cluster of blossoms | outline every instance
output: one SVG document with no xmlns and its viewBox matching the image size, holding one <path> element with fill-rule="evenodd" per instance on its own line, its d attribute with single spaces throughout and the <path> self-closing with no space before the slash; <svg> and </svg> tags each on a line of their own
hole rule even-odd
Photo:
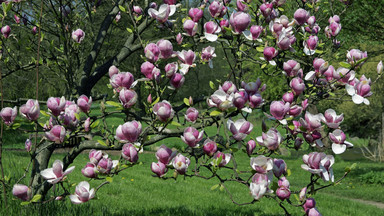
<svg viewBox="0 0 384 216">
<path fill-rule="evenodd" d="M 248 83 L 242 82 L 241 85 L 242 88 L 238 90 L 236 86 L 233 82 L 229 81 L 224 82 L 222 86 L 219 86 L 219 89 L 212 94 L 207 100 L 208 106 L 212 107 L 216 107 L 220 110 L 224 111 L 229 109 L 235 107 L 240 110 L 248 112 L 252 112 L 252 109 L 258 108 L 264 103 L 261 93 L 266 89 L 266 85 L 261 86 L 261 82 L 258 78 L 257 81 Z"/>
</svg>

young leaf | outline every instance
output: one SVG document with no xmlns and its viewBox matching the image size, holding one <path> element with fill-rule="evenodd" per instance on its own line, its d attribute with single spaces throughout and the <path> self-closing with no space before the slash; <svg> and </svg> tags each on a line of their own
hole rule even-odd
<svg viewBox="0 0 384 216">
<path fill-rule="evenodd" d="M 215 184 L 217 185 L 213 185 L 210 189 L 210 190 L 214 190 L 219 187 L 219 184 Z"/>
<path fill-rule="evenodd" d="M 36 194 L 31 200 L 30 202 L 37 202 L 41 199 L 42 195 L 40 194 Z"/>
<path fill-rule="evenodd" d="M 189 99 L 188 98 L 184 98 L 184 100 L 183 100 L 186 105 L 189 106 L 190 106 L 189 101 Z"/>
</svg>

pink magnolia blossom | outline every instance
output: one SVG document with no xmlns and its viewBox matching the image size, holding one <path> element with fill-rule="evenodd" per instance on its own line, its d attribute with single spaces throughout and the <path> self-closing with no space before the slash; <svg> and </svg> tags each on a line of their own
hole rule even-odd
<svg viewBox="0 0 384 216">
<path fill-rule="evenodd" d="M 90 150 L 89 154 L 89 158 L 91 163 L 96 164 L 100 161 L 103 156 L 103 155 L 102 151 L 93 149 L 91 150 Z"/>
<path fill-rule="evenodd" d="M 116 130 L 116 134 L 115 138 L 120 141 L 123 142 L 130 142 L 132 143 L 136 141 L 140 135 L 142 131 L 142 126 L 140 122 L 134 120 L 134 121 L 127 122 L 122 125 L 119 125 Z"/>
<path fill-rule="evenodd" d="M 192 123 L 196 122 L 197 118 L 198 118 L 199 112 L 198 110 L 192 107 L 191 107 L 189 108 L 188 108 L 185 115 L 185 119 L 189 122 L 193 122 Z"/>
<path fill-rule="evenodd" d="M 254 150 L 256 146 L 256 142 L 255 141 L 251 139 L 251 140 L 248 141 L 246 147 L 246 149 L 248 156 L 251 156 L 253 152 L 253 150 Z"/>
<path fill-rule="evenodd" d="M 319 40 L 317 36 L 313 35 L 311 35 L 307 40 L 303 42 L 304 44 L 304 50 L 303 50 L 306 55 L 312 55 L 314 54 L 317 47 L 318 43 Z"/>
<path fill-rule="evenodd" d="M 88 162 L 86 165 L 81 171 L 84 176 L 88 178 L 97 178 L 97 166 L 93 163 Z"/>
<path fill-rule="evenodd" d="M 113 65 L 109 68 L 109 72 L 107 73 L 109 73 L 109 77 L 112 78 L 112 76 L 119 73 L 119 69 L 115 66 Z"/>
<path fill-rule="evenodd" d="M 180 61 L 182 61 L 182 64 L 180 64 L 180 70 L 179 70 L 181 74 L 186 75 L 188 72 L 190 67 L 195 67 L 196 65 L 194 62 L 196 58 L 196 54 L 191 50 L 185 51 L 187 50 L 182 50 L 181 52 L 177 52 L 177 55 Z"/>
<path fill-rule="evenodd" d="M 178 73 L 174 73 L 172 77 L 170 78 L 170 82 L 171 86 L 175 88 L 176 89 L 178 89 L 182 87 L 185 81 L 185 77 L 182 74 Z"/>
<path fill-rule="evenodd" d="M 168 40 L 167 40 L 162 39 L 157 42 L 157 45 L 160 51 L 160 55 L 159 57 L 163 59 L 167 59 L 171 57 L 172 57 L 173 53 L 173 48 L 172 43 Z"/>
<path fill-rule="evenodd" d="M 225 10 L 225 8 L 222 2 L 223 1 L 215 0 L 209 5 L 208 11 L 209 9 L 209 12 L 213 18 L 221 16 L 223 10 Z"/>
<path fill-rule="evenodd" d="M 79 29 L 78 29 L 72 32 L 72 38 L 75 42 L 80 43 L 82 42 L 85 36 L 85 32 L 83 30 Z"/>
<path fill-rule="evenodd" d="M 3 108 L 0 113 L 0 116 L 6 125 L 10 126 L 14 121 L 17 115 L 17 107 L 15 106 L 14 108 L 8 107 Z"/>
<path fill-rule="evenodd" d="M 353 144 L 347 141 L 346 140 L 346 136 L 342 130 L 338 129 L 337 129 L 330 133 L 329 132 L 329 137 L 332 142 L 332 150 L 335 154 L 339 154 L 343 153 L 346 149 L 348 146 L 348 148 L 353 147 Z"/>
<path fill-rule="evenodd" d="M 284 200 L 289 198 L 291 194 L 291 193 L 289 189 L 289 188 L 284 187 L 280 187 L 276 190 L 276 194 L 279 199 L 283 201 Z"/>
<path fill-rule="evenodd" d="M 277 56 L 278 52 L 274 47 L 265 47 L 263 53 L 265 60 L 270 61 L 275 57 Z"/>
<path fill-rule="evenodd" d="M 190 162 L 189 158 L 187 158 L 181 154 L 180 153 L 172 159 L 172 164 L 175 169 L 179 174 L 184 175 L 186 172 L 190 163 Z"/>
<path fill-rule="evenodd" d="M 193 20 L 191 21 L 198 22 L 203 16 L 204 15 L 203 10 L 202 10 L 199 8 L 192 8 L 188 11 L 190 12 L 188 13 L 190 18 Z"/>
<path fill-rule="evenodd" d="M 141 7 L 139 6 L 133 6 L 133 10 L 137 15 L 141 15 L 143 11 Z"/>
<path fill-rule="evenodd" d="M 174 109 L 173 111 L 172 106 L 168 101 L 164 100 L 163 101 L 155 104 L 153 108 L 153 111 L 160 121 L 164 122 L 168 121 L 168 120 L 173 118 L 174 114 Z"/>
<path fill-rule="evenodd" d="M 2 27 L 0 31 L 1 31 L 1 32 L 4 37 L 4 38 L 8 38 L 9 37 L 11 33 L 11 29 L 10 26 L 6 25 Z"/>
<path fill-rule="evenodd" d="M 63 162 L 59 160 L 57 160 L 53 163 L 52 168 L 48 168 L 44 170 L 41 171 L 41 176 L 49 182 L 47 183 L 54 184 L 55 184 L 63 180 L 64 177 L 69 174 L 74 170 L 75 166 L 73 166 L 64 171 L 63 170 L 63 166 L 64 168 Z"/>
<path fill-rule="evenodd" d="M 122 88 L 126 88 L 129 89 L 133 83 L 134 82 L 134 78 L 132 74 L 129 72 L 123 72 L 115 74 L 111 77 L 110 82 L 111 86 L 119 92 Z"/>
<path fill-rule="evenodd" d="M 146 57 L 148 61 L 153 63 L 157 61 L 159 58 L 160 54 L 160 50 L 158 46 L 154 43 L 149 43 L 145 48 L 144 50 L 145 56 Z"/>
<path fill-rule="evenodd" d="M 290 83 L 290 86 L 295 94 L 295 95 L 299 95 L 305 90 L 305 86 L 304 82 L 301 78 L 297 77 L 296 77 L 292 79 Z"/>
<path fill-rule="evenodd" d="M 211 95 L 209 99 L 207 99 L 208 106 L 212 107 L 216 107 L 221 110 L 226 110 L 232 107 L 233 107 L 233 102 L 234 94 L 228 94 L 224 91 L 222 89 L 218 89 L 220 90 L 215 91 L 213 95 Z"/>
<path fill-rule="evenodd" d="M 131 89 L 127 89 L 123 88 L 120 92 L 119 95 L 119 99 L 123 105 L 124 108 L 131 108 L 137 101 L 138 97 L 137 93 L 133 90 Z"/>
<path fill-rule="evenodd" d="M 230 119 L 227 122 L 227 127 L 231 132 L 233 134 L 233 138 L 238 141 L 240 141 L 246 138 L 246 136 L 250 134 L 253 128 L 253 124 L 249 122 L 244 119 L 239 119 L 234 122 Z"/>
<path fill-rule="evenodd" d="M 84 130 L 85 132 L 89 132 L 90 130 L 90 123 L 91 119 L 89 116 L 84 122 Z"/>
<path fill-rule="evenodd" d="M 90 186 L 88 182 L 86 181 L 81 181 L 76 187 L 75 194 L 69 196 L 70 199 L 73 204 L 79 204 L 84 203 L 94 198 L 96 192 L 94 188 L 90 189 Z"/>
<path fill-rule="evenodd" d="M 332 166 L 334 163 L 334 157 L 331 155 L 327 155 L 324 153 L 313 152 L 308 154 L 303 155 L 303 162 L 306 164 L 302 164 L 301 167 L 305 170 L 311 172 L 312 174 L 316 174 L 320 176 L 325 181 L 329 181 L 330 179 L 333 183 L 334 182 L 334 178 L 333 173 Z"/>
<path fill-rule="evenodd" d="M 20 184 L 15 184 L 13 187 L 12 192 L 13 196 L 14 196 L 24 201 L 28 201 L 32 199 L 32 191 L 28 186 Z"/>
<path fill-rule="evenodd" d="M 257 137 L 256 140 L 261 146 L 264 146 L 270 150 L 275 150 L 278 148 L 282 141 L 282 137 L 281 135 L 276 129 L 272 128 L 270 129 L 269 129 L 267 133 L 262 132 L 262 136 Z"/>
<path fill-rule="evenodd" d="M 157 150 L 156 155 L 156 159 L 157 157 L 158 161 L 166 165 L 169 164 L 176 155 L 177 153 L 176 151 L 172 151 L 171 149 L 164 145 L 163 145 Z"/>
<path fill-rule="evenodd" d="M 178 70 L 178 63 L 176 62 L 171 62 L 173 63 L 168 63 L 165 67 L 166 76 L 167 78 L 171 78 Z"/>
<path fill-rule="evenodd" d="M 88 113 L 90 110 L 92 102 L 92 97 L 89 97 L 89 99 L 86 95 L 82 95 L 78 98 L 77 103 L 77 104 L 81 110 L 82 111 L 85 113 Z"/>
<path fill-rule="evenodd" d="M 217 146 L 216 142 L 213 141 L 208 138 L 204 141 L 203 149 L 205 153 L 209 156 L 210 156 L 214 155 L 217 150 Z"/>
<path fill-rule="evenodd" d="M 286 174 L 287 170 L 287 166 L 284 160 L 282 159 L 273 159 L 274 164 L 273 165 L 273 170 L 272 170 L 275 176 L 278 178 L 284 174 Z"/>
<path fill-rule="evenodd" d="M 230 20 L 230 24 L 232 27 L 235 33 L 239 34 L 243 32 L 243 31 L 247 29 L 251 21 L 251 18 L 249 14 L 242 12 L 233 12 L 231 15 Z"/>
<path fill-rule="evenodd" d="M 158 22 L 163 23 L 167 21 L 169 17 L 173 15 L 176 11 L 176 7 L 175 5 L 163 4 L 158 8 L 160 9 L 156 10 L 155 8 L 149 8 L 148 10 L 148 14 L 153 18 L 157 20 Z"/>
<path fill-rule="evenodd" d="M 214 154 L 213 159 L 215 159 L 211 162 L 217 165 L 219 167 L 223 167 L 228 164 L 231 159 L 232 155 L 228 153 L 226 154 L 219 151 L 218 151 Z M 220 163 L 218 163 L 220 159 L 221 159 Z"/>
<path fill-rule="evenodd" d="M 287 102 L 291 104 L 292 104 L 292 103 L 294 99 L 294 94 L 291 92 L 286 92 L 285 94 L 284 92 L 283 98 L 282 96 L 283 101 Z"/>
<path fill-rule="evenodd" d="M 186 19 L 183 25 L 183 27 L 185 31 L 188 36 L 193 36 L 197 33 L 198 29 L 198 23 L 188 19 L 187 21 Z"/>
<path fill-rule="evenodd" d="M 359 104 L 363 103 L 367 105 L 371 104 L 367 98 L 368 97 L 369 97 L 373 94 L 371 91 L 371 80 L 366 78 L 364 75 L 359 79 L 361 80 L 356 80 L 356 83 L 355 81 L 354 86 L 347 84 L 346 87 L 347 93 L 352 96 L 352 100 L 355 104 Z"/>
<path fill-rule="evenodd" d="M 200 131 L 200 132 L 196 129 L 193 127 L 188 127 L 186 128 L 185 128 L 183 136 L 181 136 L 182 141 L 188 145 L 193 148 L 194 147 L 198 147 L 197 143 L 202 140 L 204 134 L 204 130 Z"/>
<path fill-rule="evenodd" d="M 289 61 L 285 62 L 284 61 L 283 68 L 287 76 L 291 77 L 295 77 L 298 73 L 300 69 L 300 63 L 299 63 L 294 60 L 287 60 Z"/>
<path fill-rule="evenodd" d="M 221 32 L 221 29 L 219 25 L 212 21 L 211 21 L 204 23 L 204 32 L 205 38 L 209 41 L 213 42 L 217 40 L 218 38 L 217 34 Z"/>
<path fill-rule="evenodd" d="M 295 18 L 297 24 L 302 25 L 307 22 L 307 21 L 309 17 L 309 12 L 308 12 L 305 10 L 301 8 L 300 8 L 296 10 L 294 14 L 294 18 Z"/>
<path fill-rule="evenodd" d="M 166 174 L 167 170 L 167 169 L 166 165 L 161 162 L 156 163 L 152 162 L 151 167 L 152 172 L 155 173 L 158 177 L 162 177 Z"/>
<path fill-rule="evenodd" d="M 324 123 L 326 123 L 328 127 L 335 129 L 339 127 L 340 123 L 342 123 L 344 119 L 344 118 L 343 114 L 337 115 L 335 111 L 336 110 L 331 109 L 327 109 L 324 114 Z"/>
<path fill-rule="evenodd" d="M 360 60 L 368 57 L 366 52 L 367 51 L 363 52 L 357 49 L 350 49 L 352 50 L 348 51 L 346 56 L 348 61 L 352 66 L 353 63 L 353 65 L 357 63 Z M 358 66 L 362 66 L 364 63 L 365 62 L 361 62 Z"/>
<path fill-rule="evenodd" d="M 244 108 L 245 105 L 248 100 L 248 96 L 247 92 L 243 89 L 240 89 L 239 91 L 234 94 L 233 103 L 236 108 L 240 109 Z"/>
<path fill-rule="evenodd" d="M 178 45 L 181 45 L 183 40 L 182 34 L 180 33 L 178 33 L 176 37 L 176 41 Z"/>
<path fill-rule="evenodd" d="M 53 116 L 59 116 L 61 112 L 65 110 L 66 101 L 64 97 L 64 96 L 60 98 L 56 97 L 57 98 L 53 97 L 48 98 L 47 102 L 47 106 L 51 112 Z"/>
<path fill-rule="evenodd" d="M 32 121 L 37 120 L 40 114 L 40 107 L 38 101 L 36 100 L 29 99 L 25 104 L 20 107 L 20 113 L 21 113 L 23 117 L 27 118 L 27 119 Z"/>
<path fill-rule="evenodd" d="M 264 3 L 260 5 L 260 10 L 263 16 L 266 18 L 271 15 L 273 8 L 273 4 L 271 3 Z"/>
<path fill-rule="evenodd" d="M 60 125 L 55 125 L 49 132 L 45 132 L 45 136 L 51 141 L 57 143 L 55 144 L 60 144 L 64 142 L 65 137 L 66 133 L 66 131 L 64 127 Z"/>
<path fill-rule="evenodd" d="M 270 112 L 273 117 L 278 120 L 283 120 L 285 116 L 288 112 L 290 109 L 290 105 L 289 103 L 285 103 L 282 101 L 273 101 L 270 106 Z"/>
<path fill-rule="evenodd" d="M 127 160 L 132 163 L 136 163 L 138 160 L 138 153 L 136 148 L 133 144 L 129 143 L 126 143 L 122 148 L 122 152 L 121 154 L 124 159 Z"/>
</svg>

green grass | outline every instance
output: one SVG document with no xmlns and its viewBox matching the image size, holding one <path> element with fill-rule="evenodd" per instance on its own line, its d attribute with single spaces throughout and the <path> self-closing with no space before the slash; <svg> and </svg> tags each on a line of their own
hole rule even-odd
<svg viewBox="0 0 384 216">
<path fill-rule="evenodd" d="M 34 215 L 283 215 L 275 200 L 264 198 L 253 205 L 239 206 L 232 203 L 225 191 L 215 190 L 209 190 L 214 185 L 219 183 L 217 179 L 205 180 L 198 178 L 185 178 L 181 176 L 176 180 L 163 180 L 153 177 L 150 168 L 151 162 L 156 161 L 154 154 L 140 154 L 139 159 L 143 164 L 128 169 L 113 178 L 112 184 L 106 185 L 99 190 L 96 199 L 81 205 L 72 205 L 68 199 L 63 202 L 56 201 L 44 206 L 35 205 L 21 206 L 19 201 L 9 196 L 10 208 L 0 210 L 0 214 L 17 215 L 23 214 Z M 342 183 L 324 190 L 315 195 L 319 211 L 324 215 L 383 215 L 384 211 L 372 206 L 352 201 L 342 197 L 347 197 L 379 201 L 384 200 L 384 194 L 381 185 L 374 185 L 360 184 L 358 178 L 361 174 L 371 171 L 383 172 L 384 168 L 378 164 L 365 161 L 358 161 L 358 167 Z M 6 174 L 11 177 L 12 184 L 21 176 L 23 167 L 28 164 L 28 157 L 26 153 L 5 151 L 4 162 Z M 301 159 L 293 155 L 284 158 L 292 172 L 288 179 L 291 184 L 291 190 L 300 190 L 306 183 L 311 175 L 300 168 Z M 233 195 L 235 200 L 239 202 L 248 202 L 252 200 L 248 188 L 237 183 L 225 183 Z M 88 160 L 87 154 L 81 154 L 74 162 L 76 169 L 69 176 L 70 183 L 77 183 L 87 179 L 81 175 L 81 169 Z M 344 162 L 338 158 L 334 167 L 336 179 L 343 176 L 345 166 L 349 166 L 354 162 L 348 161 Z M 249 158 L 241 154 L 236 154 L 237 160 L 240 170 L 249 170 Z M 292 215 L 303 215 L 301 208 L 295 208 L 285 204 Z M 62 158 L 64 154 L 54 154 L 51 160 L 50 165 L 56 159 Z M 97 187 L 102 181 L 90 181 L 91 187 Z M 28 177 L 21 182 L 27 185 Z M 226 170 L 220 170 L 219 173 L 225 174 Z M 118 155 L 111 158 L 117 159 Z M 73 187 L 70 192 L 75 192 Z M 10 187 L 8 193 L 12 192 Z M 166 175 L 171 176 L 172 172 Z"/>
</svg>

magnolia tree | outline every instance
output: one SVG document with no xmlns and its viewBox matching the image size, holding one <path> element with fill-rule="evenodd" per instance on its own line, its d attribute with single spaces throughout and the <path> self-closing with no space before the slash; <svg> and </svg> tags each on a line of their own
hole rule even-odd
<svg viewBox="0 0 384 216">
<path fill-rule="evenodd" d="M 321 215 L 316 207 L 315 196 L 316 191 L 332 186 L 344 179 L 352 168 L 347 168 L 345 173 L 336 173 L 341 178 L 335 179 L 332 167 L 335 162 L 334 154 L 341 154 L 353 146 L 341 129 L 344 116 L 331 108 L 322 113 L 316 113 L 309 108 L 324 99 L 351 99 L 355 104 L 369 105 L 370 86 L 380 78 L 383 67 L 381 62 L 377 65 L 378 77 L 373 81 L 359 72 L 367 58 L 367 53 L 356 49 L 348 51 L 344 62 L 334 62 L 331 57 L 341 45 L 337 38 L 342 26 L 340 17 L 336 14 L 330 17 L 324 17 L 324 4 L 330 6 L 333 12 L 332 4 L 343 4 L 346 9 L 348 2 L 310 1 L 297 1 L 294 13 L 284 13 L 285 0 L 264 1 L 240 0 L 235 1 L 225 0 L 201 1 L 196 8 L 185 8 L 175 0 L 165 0 L 162 4 L 131 1 L 117 6 L 120 10 L 115 19 L 120 19 L 121 14 L 126 13 L 134 20 L 135 25 L 131 30 L 135 37 L 140 38 L 140 26 L 149 20 L 157 22 L 151 27 L 169 31 L 169 36 L 150 42 L 139 39 L 143 58 L 139 78 L 115 66 L 109 67 L 110 88 L 116 101 L 99 102 L 101 114 L 96 115 L 91 112 L 92 98 L 81 94 L 75 102 L 62 97 L 50 97 L 47 101 L 47 110 L 41 110 L 38 101 L 31 99 L 19 108 L 6 107 L 1 110 L 1 118 L 8 129 L 22 130 L 22 125 L 29 124 L 35 125 L 32 135 L 44 134 L 39 142 L 25 141 L 25 147 L 31 157 L 31 163 L 25 171 L 31 173 L 30 184 L 24 185 L 17 183 L 13 185 L 13 195 L 22 200 L 22 204 L 39 203 L 68 198 L 74 205 L 87 202 L 94 198 L 101 186 L 111 183 L 114 175 L 140 163 L 139 153 L 147 146 L 171 137 L 179 137 L 185 148 L 177 153 L 163 144 L 155 154 L 157 159 L 149 167 L 156 178 L 175 179 L 180 176 L 208 179 L 217 179 L 218 185 L 227 192 L 233 203 L 240 205 L 257 204 L 260 199 L 274 199 L 285 214 L 290 215 L 286 207 L 290 205 L 304 209 L 306 215 Z M 212 95 L 200 98 L 186 98 L 182 101 L 171 101 L 188 79 L 190 73 L 199 64 L 206 64 L 214 70 L 220 70 L 220 66 L 215 64 L 215 52 L 218 48 L 222 50 L 227 67 L 228 75 L 223 83 L 210 82 Z M 302 156 L 303 162 L 301 168 L 308 172 L 308 183 L 299 190 L 291 190 L 289 180 L 289 165 L 277 154 L 282 147 L 296 149 L 309 148 L 311 152 Z M 255 72 L 276 74 L 286 81 L 286 85 L 280 87 L 286 90 L 279 101 L 267 101 L 262 94 L 269 89 L 260 79 L 246 81 L 247 73 L 243 68 L 246 62 L 255 66 Z M 237 182 L 250 190 L 249 203 L 240 203 L 233 199 L 231 192 L 225 185 L 229 182 Z M 74 138 L 82 138 L 61 160 L 54 161 L 52 167 L 48 167 L 53 151 Z M 115 113 L 124 113 L 126 122 L 115 129 L 108 125 L 106 118 Z M 89 162 L 81 167 L 70 166 L 83 150 L 89 150 Z M 65 183 L 73 172 L 81 172 L 85 179 L 75 186 Z M 257 122 L 249 120 L 257 110 L 264 110 L 264 118 L 272 122 L 269 127 L 261 120 Z M 80 28 L 72 32 L 73 43 L 81 43 L 88 34 Z M 249 169 L 239 170 L 237 159 L 243 154 L 248 155 Z M 1 30 L 4 44 L 11 33 L 10 26 L 3 24 Z M 257 124 L 262 124 L 262 132 L 253 140 L 249 135 Z M 115 158 L 106 154 L 103 150 L 121 150 L 121 156 Z M 148 91 L 139 98 L 136 87 L 142 84 Z M 144 100 L 145 110 L 139 113 L 135 106 L 139 100 Z M 327 18 L 329 23 L 322 27 L 315 21 Z M 205 131 L 209 127 L 217 127 L 217 133 L 210 134 Z M 193 106 L 199 103 L 207 104 L 206 109 L 197 109 Z M 19 113 L 25 120 L 14 120 Z M 57 190 L 55 194 L 47 192 L 51 189 Z M 177 16 L 182 19 L 171 20 Z M 220 135 L 221 128 L 225 132 Z"/>
</svg>

